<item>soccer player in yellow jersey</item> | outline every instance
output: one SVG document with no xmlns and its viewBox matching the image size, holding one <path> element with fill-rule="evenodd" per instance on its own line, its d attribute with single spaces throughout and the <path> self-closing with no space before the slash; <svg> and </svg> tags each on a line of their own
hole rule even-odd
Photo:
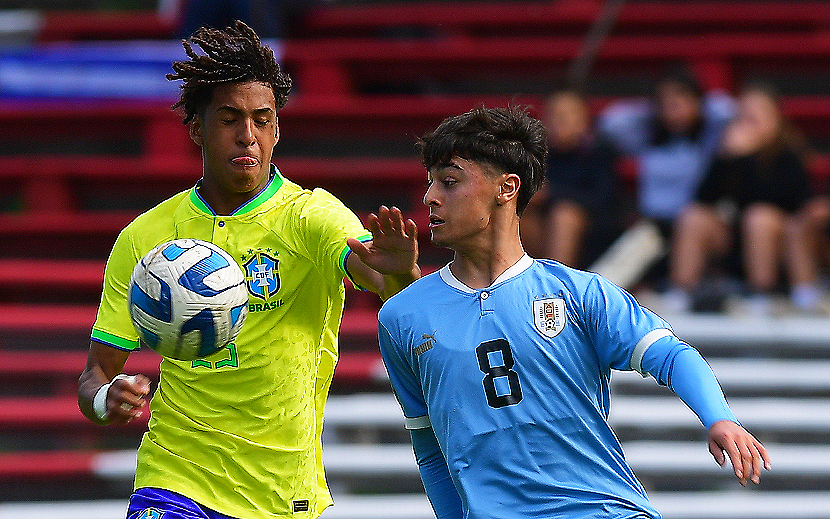
<svg viewBox="0 0 830 519">
<path fill-rule="evenodd" d="M 107 263 L 102 299 L 92 334 L 87 364 L 79 380 L 79 405 L 84 414 L 97 423 L 124 424 L 145 412 L 150 383 L 146 375 L 122 375 L 127 356 L 140 346 L 128 314 L 126 293 L 133 265 L 152 247 L 177 237 L 208 240 L 228 251 L 248 274 L 249 314 L 236 343 L 210 356 L 190 362 L 162 359 L 160 382 L 152 399 L 150 424 L 139 449 L 135 485 L 127 517 L 202 518 L 315 518 L 332 503 L 323 472 L 321 437 L 324 405 L 337 357 L 337 336 L 344 303 L 344 276 L 386 299 L 418 277 L 416 226 L 396 209 L 383 207 L 368 219 L 368 232 L 356 216 L 331 194 L 319 189 L 308 191 L 291 182 L 270 162 L 279 134 L 277 111 L 284 106 L 291 82 L 251 28 L 240 22 L 224 30 L 199 29 L 184 45 L 190 60 L 174 63 L 170 80 L 183 80 L 180 102 L 192 138 L 202 149 L 203 173 L 195 187 L 170 198 L 137 218 L 120 233 Z"/>
</svg>

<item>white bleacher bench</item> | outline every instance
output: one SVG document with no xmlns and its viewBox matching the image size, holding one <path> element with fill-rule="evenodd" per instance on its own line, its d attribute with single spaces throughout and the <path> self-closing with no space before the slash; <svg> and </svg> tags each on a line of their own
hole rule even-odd
<svg viewBox="0 0 830 519">
<path fill-rule="evenodd" d="M 737 397 L 728 399 L 730 406 L 742 424 L 752 431 L 781 432 L 793 431 L 826 432 L 830 433 L 830 399 L 814 398 L 765 398 Z M 650 429 L 699 428 L 702 432 L 703 428 L 696 416 L 674 395 L 653 397 L 645 396 L 612 396 L 609 421 L 612 427 L 636 427 Z"/>
<path fill-rule="evenodd" d="M 705 441 L 632 441 L 623 443 L 623 449 L 627 461 L 638 476 L 648 476 L 680 475 L 684 476 L 705 475 L 733 477 L 731 464 L 727 461 L 724 467 L 718 466 L 709 452 Z M 762 471 L 762 479 L 769 477 L 821 477 L 825 479 L 830 478 L 830 446 L 814 444 L 777 444 L 765 444 L 771 458 L 772 472 Z M 830 514 L 830 508 L 826 511 Z"/>
<path fill-rule="evenodd" d="M 731 467 L 719 467 L 708 452 L 706 441 L 633 441 L 623 443 L 623 450 L 632 469 L 639 475 L 718 475 L 731 478 Z M 329 477 L 418 477 L 418 471 L 411 446 L 407 444 L 336 444 L 324 446 L 324 463 Z M 830 478 L 830 445 L 816 444 L 767 444 L 766 448 L 773 460 L 773 477 L 800 476 Z M 107 452 L 97 455 L 93 465 L 96 475 L 106 478 L 119 479 L 132 479 L 136 463 L 136 452 L 132 450 Z"/>
<path fill-rule="evenodd" d="M 623 443 L 623 450 L 632 469 L 639 475 L 661 476 L 670 475 L 706 475 L 732 477 L 731 466 L 719 467 L 710 454 L 705 441 L 676 442 L 672 441 L 636 441 Z M 394 444 L 372 445 L 353 445 L 332 445 L 324 448 L 324 458 L 327 474 L 332 477 L 387 476 L 417 476 L 417 466 L 411 446 Z M 789 476 L 830 478 L 830 446 L 794 444 L 767 444 L 767 449 L 773 459 L 773 472 L 765 474 L 761 477 L 785 477 Z"/>
<path fill-rule="evenodd" d="M 402 477 L 418 477 L 418 470 L 412 447 L 408 444 L 337 444 L 333 445 L 324 445 L 323 452 L 324 466 L 329 477 Z"/>
<path fill-rule="evenodd" d="M 729 399 L 729 404 L 743 425 L 753 430 L 776 431 L 800 430 L 813 432 L 826 430 L 830 435 L 830 399 L 814 398 L 761 398 L 738 397 Z M 612 395 L 609 421 L 613 427 L 638 427 L 656 429 L 693 428 L 704 430 L 698 419 L 676 395 L 658 396 L 642 396 Z M 393 395 L 388 393 L 330 396 L 325 415 L 326 428 L 350 427 L 386 428 L 403 427 L 403 415 Z"/>
<path fill-rule="evenodd" d="M 762 318 L 749 316 L 743 317 L 720 314 L 686 314 L 665 316 L 678 337 L 694 346 L 706 344 L 712 347 L 725 346 L 744 349 L 749 353 L 764 348 L 798 349 L 807 347 L 824 349 L 830 354 L 830 321 L 826 317 L 796 316 Z"/>
<path fill-rule="evenodd" d="M 770 391 L 804 392 L 809 391 L 830 391 L 830 360 L 816 359 L 807 360 L 803 359 L 734 358 L 719 357 L 707 359 L 727 395 L 732 389 L 749 390 L 759 393 Z M 646 386 L 656 384 L 651 377 L 645 378 L 633 371 L 614 371 L 611 378 L 612 400 L 615 385 L 632 385 L 639 384 Z"/>
<path fill-rule="evenodd" d="M 830 519 L 830 491 L 806 492 L 760 492 L 740 488 L 734 491 L 702 492 L 651 492 L 649 496 L 656 509 L 667 519 L 778 519 L 789 518 L 810 519 Z M 322 514 L 322 519 L 430 519 L 435 517 L 426 497 L 422 495 L 407 495 L 365 496 L 334 496 L 335 505 Z"/>
<path fill-rule="evenodd" d="M 808 491 L 756 491 L 740 489 L 734 491 L 716 492 L 654 492 L 649 494 L 652 503 L 665 519 L 782 519 L 787 518 L 810 519 L 830 519 L 830 492 L 824 490 Z"/>
<path fill-rule="evenodd" d="M 381 427 L 385 428 L 396 427 L 404 428 L 404 419 L 402 411 L 393 394 L 389 393 L 360 393 L 349 395 L 331 395 L 328 399 L 324 415 L 326 428 L 339 427 Z"/>
</svg>

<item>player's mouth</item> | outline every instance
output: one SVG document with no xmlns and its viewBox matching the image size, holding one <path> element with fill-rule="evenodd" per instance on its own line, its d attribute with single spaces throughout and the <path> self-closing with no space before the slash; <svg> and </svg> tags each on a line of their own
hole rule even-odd
<svg viewBox="0 0 830 519">
<path fill-rule="evenodd" d="M 257 158 L 249 156 L 240 156 L 232 159 L 231 162 L 236 165 L 246 167 L 253 167 L 258 165 L 259 161 Z"/>
<path fill-rule="evenodd" d="M 436 216 L 437 215 L 430 214 L 429 217 L 429 228 L 433 228 L 441 225 L 446 222 L 442 219 Z"/>
</svg>

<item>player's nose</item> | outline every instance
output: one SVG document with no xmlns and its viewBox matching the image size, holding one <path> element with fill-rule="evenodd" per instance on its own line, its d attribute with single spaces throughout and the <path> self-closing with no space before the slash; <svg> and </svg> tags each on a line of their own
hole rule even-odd
<svg viewBox="0 0 830 519">
<path fill-rule="evenodd" d="M 438 205 L 438 199 L 437 199 L 434 186 L 435 186 L 434 182 L 428 186 L 423 198 L 424 205 L 429 206 L 434 205 Z"/>
<path fill-rule="evenodd" d="M 237 138 L 238 142 L 245 147 L 252 146 L 255 142 L 254 121 L 246 119 L 239 127 Z"/>
</svg>

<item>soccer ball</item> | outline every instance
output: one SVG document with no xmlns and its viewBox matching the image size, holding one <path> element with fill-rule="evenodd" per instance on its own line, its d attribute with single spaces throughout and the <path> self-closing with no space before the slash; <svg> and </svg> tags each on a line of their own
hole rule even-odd
<svg viewBox="0 0 830 519">
<path fill-rule="evenodd" d="M 184 361 L 192 360 L 215 353 L 234 341 L 243 325 L 248 309 L 248 298 L 244 274 L 234 259 L 226 252 L 214 244 L 196 239 L 177 239 L 157 246 L 145 255 L 136 265 L 131 276 L 128 294 L 129 313 L 134 326 L 144 343 L 163 356 Z"/>
</svg>

